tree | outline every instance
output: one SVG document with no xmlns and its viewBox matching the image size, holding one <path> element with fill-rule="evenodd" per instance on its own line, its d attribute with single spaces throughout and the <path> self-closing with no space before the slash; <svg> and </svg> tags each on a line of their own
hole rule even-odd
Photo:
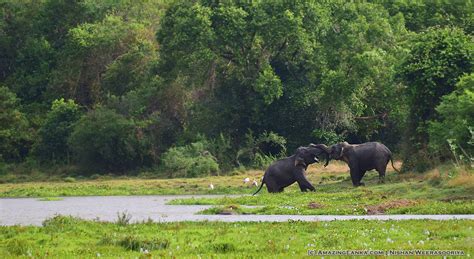
<svg viewBox="0 0 474 259">
<path fill-rule="evenodd" d="M 75 126 L 73 131 L 69 139 L 69 145 L 72 149 L 79 165 L 85 169 L 101 173 L 105 171 L 114 172 L 121 172 L 141 166 L 143 154 L 145 153 L 139 144 L 140 135 L 133 122 L 118 114 L 112 110 L 104 108 L 100 108 L 91 111 L 81 118 Z"/>
<path fill-rule="evenodd" d="M 430 122 L 428 130 L 429 134 L 429 146 L 439 155 L 443 157 L 450 157 L 448 151 L 451 147 L 457 149 L 458 155 L 462 156 L 467 160 L 474 157 L 474 80 L 474 73 L 460 77 L 455 90 L 451 93 L 442 97 L 440 104 L 435 108 L 438 115 L 437 119 Z M 470 164 L 472 161 L 468 161 Z"/>
<path fill-rule="evenodd" d="M 68 145 L 67 141 L 72 132 L 75 123 L 79 120 L 81 113 L 78 105 L 72 100 L 65 101 L 64 99 L 59 99 L 54 101 L 53 102 L 51 108 L 47 115 L 44 123 L 38 131 L 38 140 L 35 144 L 34 151 L 35 155 L 42 161 L 46 161 L 55 163 L 57 162 L 61 163 L 70 161 L 71 149 Z"/>
<path fill-rule="evenodd" d="M 455 27 L 462 28 L 466 34 L 471 34 L 474 32 L 473 5 L 471 1 L 421 1 L 398 0 L 394 1 L 384 1 L 383 5 L 388 11 L 392 15 L 402 14 L 404 18 L 406 27 L 409 30 L 419 32 L 425 30 L 430 27 L 442 26 L 443 27 Z"/>
<path fill-rule="evenodd" d="M 7 87 L 0 86 L 0 161 L 15 162 L 19 162 L 27 155 L 31 145 L 32 136 L 26 116 L 18 109 L 18 100 L 15 94 L 10 91 Z"/>
<path fill-rule="evenodd" d="M 337 5 L 309 2 L 289 2 L 227 3 L 215 4 L 204 1 L 196 3 L 177 3 L 168 8 L 157 37 L 160 44 L 160 69 L 169 81 L 182 80 L 191 93 L 191 120 L 188 124 L 191 131 L 204 133 L 211 137 L 216 137 L 223 133 L 230 136 L 234 143 L 242 143 L 249 128 L 258 135 L 269 130 L 286 137 L 291 148 L 314 139 L 311 133 L 316 129 L 333 132 L 356 131 L 354 117 L 377 114 L 388 110 L 392 107 L 390 102 L 379 101 L 377 107 L 368 108 L 368 103 L 373 104 L 379 93 L 384 92 L 387 97 L 396 96 L 393 63 L 397 61 L 398 50 L 394 46 L 403 30 L 403 20 L 395 18 L 391 19 L 382 6 L 375 4 L 350 4 Z"/>
<path fill-rule="evenodd" d="M 408 143 L 404 152 L 404 169 L 416 169 L 422 171 L 428 168 L 430 165 L 427 155 L 427 149 L 429 140 L 428 129 L 428 121 L 437 119 L 437 114 L 435 108 L 439 105 L 442 96 L 449 94 L 453 91 L 458 80 L 464 73 L 468 73 L 472 71 L 474 61 L 473 56 L 474 44 L 471 36 L 466 36 L 462 30 L 454 28 L 431 28 L 426 31 L 419 34 L 411 47 L 410 53 L 402 65 L 401 72 L 402 77 L 407 87 L 406 92 L 410 109 L 408 121 L 408 135 L 405 141 Z"/>
</svg>

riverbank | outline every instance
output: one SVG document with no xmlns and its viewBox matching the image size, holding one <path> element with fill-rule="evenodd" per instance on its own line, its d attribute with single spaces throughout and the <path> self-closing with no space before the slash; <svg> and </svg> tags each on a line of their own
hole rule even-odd
<svg viewBox="0 0 474 259">
<path fill-rule="evenodd" d="M 276 223 L 248 223 L 199 222 L 155 223 L 151 221 L 137 224 L 128 224 L 124 221 L 116 223 L 108 223 L 80 220 L 75 218 L 58 216 L 44 222 L 42 227 L 26 227 L 20 226 L 0 227 L 0 258 L 24 256 L 42 257 L 46 256 L 61 257 L 138 257 L 142 256 L 157 257 L 235 257 L 272 256 L 283 257 L 306 256 L 309 250 L 365 250 L 369 251 L 382 250 L 458 250 L 470 255 L 473 254 L 474 220 L 453 220 L 445 221 L 440 225 L 438 221 L 428 220 L 384 221 L 371 221 L 367 220 L 353 221 L 307 222 L 296 221 Z"/>
</svg>

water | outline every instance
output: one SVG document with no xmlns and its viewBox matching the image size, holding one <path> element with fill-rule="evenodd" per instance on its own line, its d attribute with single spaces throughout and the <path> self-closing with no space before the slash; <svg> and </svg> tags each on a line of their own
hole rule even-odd
<svg viewBox="0 0 474 259">
<path fill-rule="evenodd" d="M 37 198 L 10 198 L 0 199 L 0 225 L 40 225 L 46 219 L 58 215 L 69 215 L 85 219 L 115 222 L 117 218 L 117 214 L 126 212 L 132 216 L 131 222 L 140 222 L 150 219 L 157 222 L 198 221 L 219 221 L 228 222 L 249 221 L 283 222 L 291 220 L 314 221 L 348 220 L 357 219 L 384 220 L 431 219 L 439 220 L 460 219 L 474 219 L 474 215 L 386 215 L 352 216 L 329 215 L 319 216 L 285 215 L 195 215 L 199 211 L 212 207 L 207 205 L 166 205 L 171 199 L 208 197 L 213 198 L 223 197 L 223 195 L 163 195 L 159 196 L 98 196 L 76 197 L 65 197 L 57 201 L 41 201 Z"/>
</svg>

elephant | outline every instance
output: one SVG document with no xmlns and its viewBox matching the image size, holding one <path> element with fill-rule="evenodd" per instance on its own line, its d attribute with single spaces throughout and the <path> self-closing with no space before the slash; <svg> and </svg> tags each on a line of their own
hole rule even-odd
<svg viewBox="0 0 474 259">
<path fill-rule="evenodd" d="M 389 160 L 396 172 L 401 172 L 393 166 L 392 152 L 384 145 L 378 142 L 370 142 L 359 144 L 354 144 L 352 145 L 346 142 L 342 142 L 328 147 L 323 144 L 310 144 L 309 147 L 322 147 L 329 156 L 329 160 L 325 163 L 328 164 L 331 159 L 341 160 L 348 164 L 350 170 L 350 174 L 353 186 L 357 187 L 366 185 L 361 181 L 367 170 L 368 171 L 374 169 L 379 173 L 379 182 L 384 184 L 385 173 Z"/>
<path fill-rule="evenodd" d="M 253 195 L 257 194 L 262 188 L 264 184 L 267 186 L 268 193 L 282 192 L 284 188 L 296 182 L 298 183 L 301 191 L 305 192 L 308 190 L 315 191 L 315 189 L 311 183 L 306 179 L 305 172 L 310 164 L 319 162 L 318 156 L 324 155 L 326 159 L 326 166 L 329 160 L 329 157 L 325 150 L 322 146 L 315 145 L 310 147 L 299 147 L 293 155 L 276 161 L 271 164 L 265 172 L 262 182 L 258 190 Z"/>
</svg>

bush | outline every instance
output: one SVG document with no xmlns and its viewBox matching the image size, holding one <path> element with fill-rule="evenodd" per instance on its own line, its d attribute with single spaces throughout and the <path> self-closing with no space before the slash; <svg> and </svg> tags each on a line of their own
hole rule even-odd
<svg viewBox="0 0 474 259">
<path fill-rule="evenodd" d="M 403 170 L 416 169 L 418 163 L 431 164 L 432 157 L 427 156 L 425 161 L 419 161 L 425 157 L 422 153 L 427 153 L 430 143 L 430 121 L 437 120 L 441 111 L 460 113 L 444 106 L 441 102 L 450 102 L 449 107 L 469 110 L 469 107 L 462 107 L 455 104 L 455 100 L 449 101 L 450 97 L 442 97 L 453 92 L 459 79 L 466 73 L 470 73 L 474 64 L 473 55 L 474 46 L 471 37 L 465 34 L 463 30 L 454 28 L 440 28 L 432 27 L 421 33 L 416 37 L 416 41 L 411 44 L 411 48 L 406 59 L 401 65 L 401 75 L 407 87 L 405 91 L 410 109 L 408 118 L 407 137 L 404 142 L 407 147 L 403 152 Z M 439 129 L 440 124 L 431 126 L 432 137 L 435 129 L 445 133 L 451 129 Z M 450 126 L 460 127 L 451 123 Z"/>
<path fill-rule="evenodd" d="M 0 161 L 15 162 L 21 161 L 25 157 L 29 150 L 32 137 L 29 128 L 29 124 L 24 114 L 19 111 L 18 99 L 15 94 L 6 87 L 0 86 Z"/>
<path fill-rule="evenodd" d="M 192 177 L 207 176 L 213 173 L 219 173 L 219 165 L 216 160 L 216 159 L 207 149 L 208 143 L 205 141 L 201 141 L 192 143 L 186 146 L 176 147 L 171 148 L 163 154 L 162 161 L 165 169 L 170 172 L 172 177 Z"/>
<path fill-rule="evenodd" d="M 319 129 L 315 129 L 312 133 L 312 136 L 315 137 L 318 143 L 331 144 L 333 144 L 341 142 L 345 140 L 344 137 L 344 136 L 338 134 L 333 131 L 327 131 Z"/>
<path fill-rule="evenodd" d="M 116 113 L 115 111 L 104 108 L 100 108 L 90 112 L 81 118 L 74 128 L 74 130 L 69 139 L 69 143 L 73 150 L 76 158 L 82 167 L 97 171 L 108 170 L 106 171 L 120 172 L 140 166 L 145 153 L 140 146 L 139 141 L 140 134 L 137 134 L 135 126 L 133 121 L 127 119 L 123 116 Z"/>
<path fill-rule="evenodd" d="M 456 157 L 454 159 L 464 160 L 471 164 L 470 158 L 474 157 L 474 144 L 472 132 L 474 131 L 474 73 L 461 78 L 456 86 L 456 90 L 450 94 L 442 97 L 442 102 L 435 108 L 439 115 L 439 119 L 431 121 L 429 125 L 430 148 L 442 156 L 445 156 L 449 154 L 448 150 L 451 150 Z"/>
<path fill-rule="evenodd" d="M 257 137 L 254 137 L 253 133 L 249 132 L 246 136 L 246 141 L 244 145 L 237 153 L 237 157 L 236 159 L 239 166 L 249 166 L 255 168 L 264 169 L 274 161 L 286 155 L 286 139 L 273 132 L 265 132 L 261 134 Z"/>
<path fill-rule="evenodd" d="M 71 151 L 68 145 L 67 141 L 73 130 L 74 124 L 79 120 L 80 116 L 79 106 L 72 100 L 65 101 L 63 98 L 53 101 L 51 108 L 47 115 L 46 121 L 39 130 L 38 135 L 39 138 L 37 144 L 35 142 L 34 151 L 35 156 L 41 161 L 50 161 L 54 162 L 67 160 L 68 164 Z"/>
<path fill-rule="evenodd" d="M 221 170 L 225 172 L 231 171 L 236 165 L 235 160 L 235 156 L 237 152 L 235 148 L 233 147 L 231 138 L 221 133 L 219 136 L 209 141 L 209 151 L 214 154 L 216 158 Z"/>
</svg>

